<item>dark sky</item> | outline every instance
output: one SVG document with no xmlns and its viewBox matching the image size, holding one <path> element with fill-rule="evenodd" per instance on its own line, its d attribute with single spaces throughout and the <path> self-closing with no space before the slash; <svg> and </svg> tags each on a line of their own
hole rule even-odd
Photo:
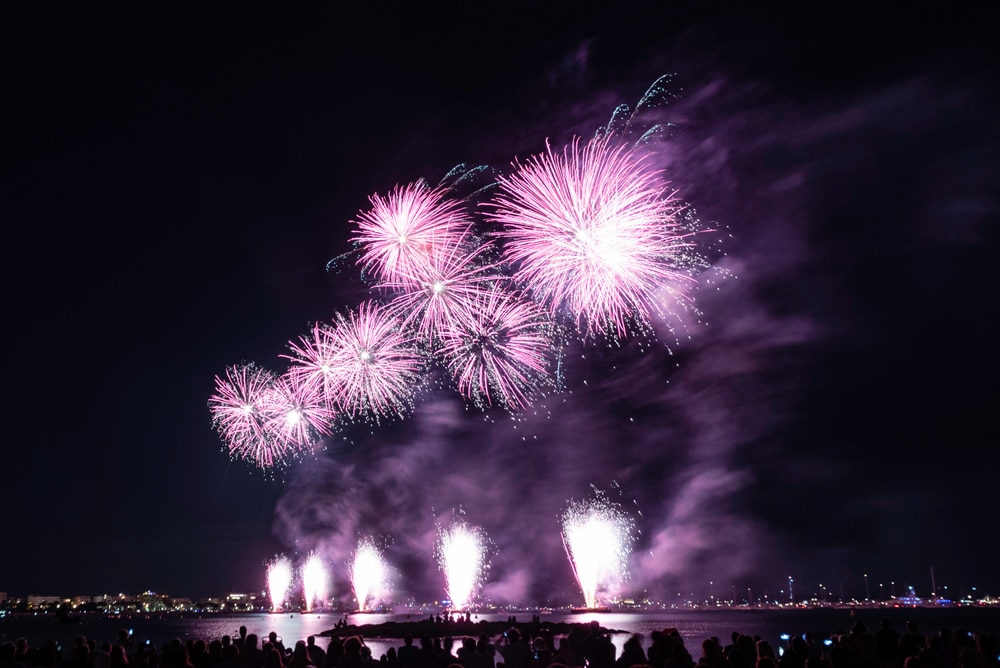
<svg viewBox="0 0 1000 668">
<path fill-rule="evenodd" d="M 444 585 L 430 554 L 435 518 L 461 509 L 496 546 L 485 594 L 499 601 L 577 601 L 556 518 L 568 501 L 607 489 L 637 521 L 629 589 L 666 597 L 752 588 L 776 594 L 793 575 L 802 594 L 841 587 L 850 596 L 907 585 L 928 595 L 932 567 L 939 587 L 1000 593 L 995 553 L 998 522 L 996 267 L 1000 131 L 993 23 L 964 4 L 881 18 L 836 5 L 739 11 L 701 2 L 616 5 L 585 12 L 568 3 L 464 4 L 448 11 L 419 3 L 286 8 L 142 6 L 116 13 L 80 6 L 4 9 L 2 211 L 5 233 L 7 393 L 0 502 L 6 520 L 0 552 L 0 592 L 67 596 L 150 589 L 188 597 L 262 588 L 267 559 L 319 549 L 331 562 L 339 595 L 346 595 L 344 563 L 359 533 L 383 536 L 398 574 L 398 598 L 438 597 Z M 509 169 L 511 161 L 595 132 L 618 104 L 635 104 L 655 79 L 674 73 L 666 176 L 700 219 L 726 240 L 695 297 L 708 325 L 693 324 L 674 350 L 593 344 L 567 353 L 564 391 L 514 419 L 465 407 L 453 393 L 425 397 L 406 421 L 344 431 L 321 453 L 272 480 L 224 453 L 206 407 L 217 373 L 246 360 L 280 371 L 287 342 L 366 296 L 359 280 L 326 272 L 326 262 L 349 249 L 350 222 L 374 194 L 423 178 L 436 183 L 458 162 Z M 709 288 L 708 277 L 732 275 Z"/>
</svg>

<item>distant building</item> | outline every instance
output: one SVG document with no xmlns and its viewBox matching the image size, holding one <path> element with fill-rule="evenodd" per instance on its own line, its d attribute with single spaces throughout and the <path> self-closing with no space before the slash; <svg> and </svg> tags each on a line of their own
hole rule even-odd
<svg viewBox="0 0 1000 668">
<path fill-rule="evenodd" d="M 28 595 L 27 602 L 29 609 L 40 608 L 45 608 L 58 605 L 62 601 L 61 597 L 55 596 L 50 596 Z"/>
</svg>

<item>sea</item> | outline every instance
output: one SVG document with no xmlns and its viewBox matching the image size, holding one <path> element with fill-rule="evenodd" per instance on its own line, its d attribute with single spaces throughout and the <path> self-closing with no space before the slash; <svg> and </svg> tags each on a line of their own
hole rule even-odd
<svg viewBox="0 0 1000 668">
<path fill-rule="evenodd" d="M 871 631 L 877 630 L 882 618 L 889 619 L 895 630 L 902 631 L 907 620 L 916 622 L 918 630 L 930 635 L 943 628 L 1000 634 L 1000 607 L 962 607 L 917 607 L 809 608 L 805 609 L 771 608 L 674 609 L 653 611 L 603 612 L 582 613 L 538 611 L 473 614 L 472 621 L 504 621 L 514 615 L 519 623 L 530 622 L 535 614 L 543 622 L 589 623 L 595 619 L 609 632 L 619 654 L 625 641 L 632 635 L 640 635 L 643 648 L 648 648 L 652 631 L 676 628 L 695 658 L 701 655 L 701 641 L 714 636 L 726 645 L 735 631 L 769 641 L 780 652 L 786 643 L 782 636 L 810 633 L 818 641 L 847 631 L 860 620 Z M 240 625 L 264 639 L 273 630 L 288 648 L 311 635 L 317 636 L 317 644 L 325 648 L 328 641 L 320 636 L 326 632 L 334 632 L 338 622 L 346 619 L 348 626 L 357 626 L 425 620 L 431 614 L 329 613 L 259 613 L 255 614 L 149 615 L 126 617 L 97 617 L 67 624 L 51 617 L 0 617 L 0 642 L 25 637 L 33 647 L 55 642 L 65 660 L 76 636 L 83 635 L 99 644 L 105 641 L 114 642 L 123 628 L 131 633 L 133 644 L 149 643 L 159 647 L 173 639 L 210 641 L 226 635 L 236 636 Z M 364 640 L 376 660 L 389 649 L 403 644 L 400 638 L 364 636 Z"/>
</svg>

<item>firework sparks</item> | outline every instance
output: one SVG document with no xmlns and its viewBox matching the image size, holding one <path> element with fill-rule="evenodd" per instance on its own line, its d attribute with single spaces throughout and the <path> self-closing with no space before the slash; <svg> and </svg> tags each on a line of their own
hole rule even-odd
<svg viewBox="0 0 1000 668">
<path fill-rule="evenodd" d="M 371 207 L 357 214 L 351 239 L 357 249 L 341 257 L 354 257 L 388 306 L 369 301 L 327 323 L 315 323 L 308 334 L 289 344 L 289 370 L 279 378 L 251 364 L 228 368 L 225 378 L 216 378 L 217 392 L 210 400 L 213 421 L 232 457 L 246 459 L 265 469 L 284 464 L 333 430 L 336 419 L 401 417 L 411 411 L 420 386 L 433 380 L 424 372 L 441 362 L 466 400 L 482 408 L 522 409 L 561 385 L 560 345 L 572 327 L 584 343 L 592 336 L 620 338 L 631 332 L 671 331 L 690 314 L 700 315 L 688 291 L 707 264 L 690 239 L 703 230 L 690 209 L 677 200 L 653 162 L 653 144 L 669 124 L 644 125 L 648 112 L 670 102 L 669 77 L 653 84 L 634 110 L 623 104 L 592 141 L 576 139 L 560 151 L 551 148 L 522 162 L 515 160 L 507 177 L 486 168 L 456 168 L 435 188 L 421 181 L 368 197 Z M 471 215 L 470 202 L 485 199 L 485 215 Z M 493 227 L 488 233 L 479 227 L 484 221 Z"/>
<path fill-rule="evenodd" d="M 334 415 L 320 395 L 308 386 L 298 388 L 287 375 L 275 378 L 265 392 L 264 411 L 270 438 L 284 451 L 295 454 L 311 447 L 320 437 L 331 433 L 330 425 Z"/>
<path fill-rule="evenodd" d="M 300 337 L 298 342 L 289 342 L 289 347 L 293 354 L 281 356 L 291 361 L 286 375 L 294 386 L 305 395 L 317 395 L 323 398 L 328 407 L 333 405 L 334 397 L 339 393 L 341 380 L 336 373 L 337 352 L 335 335 L 331 326 L 323 323 L 315 323 L 309 335 Z"/>
<path fill-rule="evenodd" d="M 461 236 L 462 231 L 469 223 L 463 218 L 460 201 L 444 199 L 444 188 L 431 189 L 423 181 L 403 187 L 397 187 L 386 196 L 373 195 L 369 198 L 371 210 L 359 213 L 354 237 L 350 240 L 360 245 L 362 252 L 358 262 L 369 268 L 377 281 L 393 283 L 417 274 L 426 267 L 436 248 L 453 246 Z"/>
<path fill-rule="evenodd" d="M 276 378 L 273 373 L 252 363 L 227 368 L 224 379 L 216 376 L 216 392 L 209 400 L 210 409 L 216 429 L 227 446 L 230 456 L 250 461 L 265 469 L 286 462 L 289 452 L 289 447 L 286 441 L 274 438 L 270 418 L 270 392 Z"/>
<path fill-rule="evenodd" d="M 280 556 L 269 562 L 267 570 L 267 586 L 272 604 L 272 611 L 277 612 L 281 610 L 290 589 L 293 577 L 293 569 L 290 560 L 284 556 Z"/>
<path fill-rule="evenodd" d="M 366 538 L 359 541 L 358 547 L 349 566 L 349 573 L 358 606 L 358 610 L 363 612 L 372 609 L 389 589 L 388 582 L 388 568 L 384 560 L 382 553 L 371 538 Z"/>
<path fill-rule="evenodd" d="M 314 605 L 325 607 L 329 589 L 330 577 L 329 571 L 321 555 L 316 552 L 312 552 L 308 556 L 302 568 L 302 581 L 304 598 L 307 611 L 312 611 Z"/>
<path fill-rule="evenodd" d="M 587 608 L 597 608 L 599 594 L 612 590 L 627 577 L 627 564 L 631 551 L 633 522 L 617 505 L 610 502 L 603 494 L 597 493 L 593 499 L 581 502 L 570 502 L 562 516 L 562 538 L 570 562 L 583 594 Z"/>
<path fill-rule="evenodd" d="M 457 323 L 445 331 L 441 353 L 462 394 L 482 406 L 502 405 L 512 409 L 520 409 L 529 405 L 531 397 L 554 385 L 549 375 L 549 357 L 553 354 L 552 326 L 547 317 L 534 303 L 522 300 L 513 294 L 494 286 L 485 298 L 480 298 L 470 320 Z"/>
<path fill-rule="evenodd" d="M 457 519 L 450 527 L 440 530 L 436 547 L 439 566 L 445 574 L 447 591 L 453 610 L 464 610 L 472 604 L 487 567 L 487 538 L 484 530 Z"/>
<path fill-rule="evenodd" d="M 560 154 L 550 149 L 519 165 L 511 175 L 500 178 L 500 192 L 491 203 L 491 219 L 503 227 L 495 234 L 505 240 L 504 258 L 515 268 L 514 278 L 535 298 L 557 313 L 566 312 L 575 319 L 577 327 L 586 334 L 624 335 L 631 321 L 647 328 L 653 314 L 661 308 L 656 295 L 665 288 L 679 295 L 692 280 L 679 265 L 689 234 L 674 219 L 679 207 L 672 194 L 665 192 L 660 173 L 650 166 L 647 152 L 616 144 L 612 138 L 595 139 L 581 146 L 577 139 Z"/>
<path fill-rule="evenodd" d="M 378 287 L 397 293 L 389 305 L 394 312 L 401 314 L 405 326 L 414 327 L 425 341 L 435 341 L 443 331 L 475 319 L 476 306 L 487 297 L 492 286 L 507 278 L 500 272 L 498 263 L 487 260 L 492 249 L 490 242 L 478 243 L 466 232 L 459 241 L 447 247 L 439 247 L 429 255 L 427 264 L 403 276 L 399 280 L 382 284 Z"/>
<path fill-rule="evenodd" d="M 365 413 L 376 417 L 407 413 L 415 389 L 418 385 L 424 360 L 397 319 L 374 302 L 367 302 L 345 315 L 338 313 L 330 333 L 330 346 L 333 352 L 330 362 L 332 373 L 337 380 L 333 400 L 342 411 L 352 418 Z"/>
</svg>

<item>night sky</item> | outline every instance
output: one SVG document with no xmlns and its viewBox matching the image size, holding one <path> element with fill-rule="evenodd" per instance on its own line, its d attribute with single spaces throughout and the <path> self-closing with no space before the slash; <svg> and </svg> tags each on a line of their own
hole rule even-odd
<svg viewBox="0 0 1000 668">
<path fill-rule="evenodd" d="M 444 582 L 431 555 L 435 518 L 460 512 L 489 534 L 495 549 L 484 594 L 497 602 L 581 602 L 559 536 L 558 516 L 568 501 L 602 489 L 635 519 L 637 534 L 627 591 L 663 598 L 754 589 L 776 597 L 793 575 L 799 596 L 826 589 L 859 597 L 911 586 L 927 596 L 933 569 L 939 589 L 1000 593 L 996 556 L 998 518 L 996 270 L 1000 119 L 994 24 L 962 4 L 883 17 L 837 5 L 737 11 L 712 3 L 615 4 L 585 12 L 566 2 L 433 7 L 420 3 L 289 8 L 142 6 L 116 13 L 78 5 L 4 9 L 2 126 L 6 390 L 0 505 L 5 520 L 0 551 L 0 592 L 66 596 L 151 590 L 187 597 L 263 589 L 266 560 L 320 549 L 333 566 L 337 596 L 347 598 L 345 562 L 360 533 L 385 539 L 399 600 L 440 598 Z M 429 392 L 408 419 L 346 430 L 275 479 L 225 453 L 206 406 L 218 373 L 247 360 L 281 372 L 288 342 L 369 295 L 355 272 L 327 272 L 327 262 L 350 249 L 351 222 L 373 195 L 422 178 L 434 184 L 459 162 L 509 170 L 512 161 L 596 132 L 618 104 L 633 104 L 663 74 L 673 74 L 664 177 L 708 229 L 705 252 L 714 265 L 692 293 L 704 317 L 654 345 L 589 343 L 566 350 L 563 390 L 516 416 L 468 407 L 455 392 Z"/>
</svg>

